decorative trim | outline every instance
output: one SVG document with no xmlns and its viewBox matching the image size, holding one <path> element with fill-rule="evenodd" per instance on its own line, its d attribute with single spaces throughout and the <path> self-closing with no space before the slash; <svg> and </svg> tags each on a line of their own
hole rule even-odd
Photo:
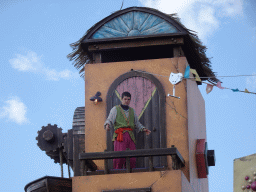
<svg viewBox="0 0 256 192">
<path fill-rule="evenodd" d="M 144 107 L 143 108 L 138 118 L 139 119 L 140 119 L 147 107 L 155 93 L 157 89 L 155 87 L 154 91 L 153 91 L 151 96 Z"/>
<path fill-rule="evenodd" d="M 118 16 L 104 24 L 89 38 L 92 39 L 104 39 L 108 38 L 136 36 L 147 35 L 153 35 L 164 34 L 177 33 L 181 32 L 177 28 L 170 23 L 156 15 L 139 11 L 132 11 Z"/>
<path fill-rule="evenodd" d="M 186 30 L 181 26 L 174 20 L 170 18 L 170 16 L 159 11 L 154 9 L 151 9 L 143 7 L 131 7 L 126 9 L 118 11 L 105 18 L 99 22 L 92 28 L 90 30 L 87 34 L 85 38 L 83 39 L 83 43 L 87 42 L 87 40 L 91 39 L 92 35 L 97 31 L 105 24 L 117 17 L 127 13 L 129 12 L 136 11 L 147 13 L 154 15 L 164 20 L 174 26 L 180 32 L 185 33 L 187 34 Z"/>
</svg>

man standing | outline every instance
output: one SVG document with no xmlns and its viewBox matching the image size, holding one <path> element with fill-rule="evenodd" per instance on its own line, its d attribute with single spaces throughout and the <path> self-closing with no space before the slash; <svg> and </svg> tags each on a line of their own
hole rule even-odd
<svg viewBox="0 0 256 192">
<path fill-rule="evenodd" d="M 104 128 L 108 131 L 110 130 L 110 127 L 114 127 L 114 132 L 112 141 L 114 141 L 114 151 L 124 151 L 127 147 L 131 150 L 135 150 L 136 148 L 135 142 L 136 144 L 135 138 L 133 132 L 135 126 L 141 131 L 146 132 L 146 135 L 150 135 L 151 131 L 147 129 L 139 122 L 138 118 L 135 113 L 134 109 L 130 107 L 129 106 L 131 99 L 131 94 L 128 92 L 123 92 L 121 96 L 121 105 L 116 106 L 112 108 L 106 121 L 104 124 Z M 119 159 L 114 159 L 113 162 L 113 168 L 116 169 L 122 169 L 125 164 L 125 160 L 126 159 L 123 158 Z M 136 158 L 131 158 L 130 161 L 130 167 L 135 169 L 136 165 Z"/>
</svg>

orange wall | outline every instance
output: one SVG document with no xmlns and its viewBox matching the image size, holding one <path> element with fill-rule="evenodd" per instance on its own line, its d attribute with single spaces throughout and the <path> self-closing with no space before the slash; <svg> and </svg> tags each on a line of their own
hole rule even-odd
<svg viewBox="0 0 256 192">
<path fill-rule="evenodd" d="M 116 78 L 132 69 L 137 70 L 141 70 L 155 74 L 159 74 L 167 77 L 155 76 L 162 84 L 166 94 L 172 94 L 173 86 L 169 81 L 169 77 L 171 72 L 177 73 L 180 72 L 184 74 L 187 62 L 185 57 L 181 57 L 177 58 L 172 58 L 149 60 L 112 63 L 89 64 L 85 65 L 85 152 L 103 152 L 106 148 L 106 134 L 103 125 L 106 118 L 106 98 L 107 92 L 110 86 Z M 186 166 L 182 169 L 189 181 L 189 163 L 188 139 L 187 118 L 187 103 L 186 80 L 184 80 L 176 85 L 176 96 L 182 97 L 179 99 L 171 97 L 166 97 L 166 120 L 167 142 L 167 147 L 171 147 L 171 145 L 175 145 L 178 149 L 186 162 Z M 89 100 L 99 90 L 102 94 L 103 102 L 97 105 Z M 96 161 L 96 162 L 100 169 L 103 169 L 103 161 Z M 169 156 L 168 161 L 169 167 L 171 167 L 171 158 Z"/>
<path fill-rule="evenodd" d="M 106 132 L 103 127 L 106 118 L 106 109 L 107 93 L 110 86 L 116 78 L 128 72 L 132 69 L 145 71 L 154 74 L 158 74 L 163 76 L 153 75 L 161 82 L 166 94 L 172 94 L 173 86 L 169 81 L 169 76 L 171 72 L 175 73 L 179 72 L 183 74 L 187 65 L 187 61 L 185 57 L 172 58 L 149 60 L 112 63 L 88 64 L 85 67 L 85 152 L 103 152 L 106 148 Z M 184 192 L 204 192 L 208 191 L 208 179 L 198 179 L 195 156 L 196 139 L 206 139 L 205 112 L 204 101 L 198 88 L 196 82 L 189 80 L 182 80 L 176 87 L 175 95 L 181 98 L 166 97 L 166 138 L 168 148 L 175 145 L 185 160 L 185 167 L 181 169 L 183 173 L 180 180 L 182 184 L 180 188 Z M 73 186 L 76 191 L 80 191 L 80 187 L 91 183 L 98 182 L 99 178 L 104 179 L 108 182 L 120 181 L 124 178 L 129 180 L 130 174 L 118 174 L 116 175 L 75 177 Z M 132 173 L 132 178 L 137 178 L 139 182 L 142 176 L 148 179 L 138 183 L 138 188 L 146 187 L 150 186 L 148 182 L 158 181 L 160 177 L 160 172 L 153 172 L 149 173 Z M 155 191 L 166 191 L 160 190 L 160 186 L 168 191 L 168 181 L 175 179 L 177 171 L 169 171 L 170 176 L 164 183 L 158 182 L 159 190 Z M 103 102 L 95 105 L 89 100 L 99 90 L 102 94 Z M 104 169 L 103 165 L 103 161 L 94 161 L 100 169 Z M 171 170 L 171 158 L 168 156 L 168 166 Z M 112 184 L 114 186 L 121 186 Z M 131 187 L 128 183 L 127 186 Z"/>
<path fill-rule="evenodd" d="M 153 192 L 194 192 L 189 185 L 182 185 L 182 183 L 188 184 L 188 182 L 182 171 L 178 170 L 174 171 L 162 171 L 135 173 L 116 174 L 106 175 L 100 175 L 88 176 L 74 177 L 72 180 L 72 192 L 82 192 L 87 191 L 100 192 L 103 190 L 131 189 L 136 188 L 142 188 L 151 187 Z"/>
</svg>

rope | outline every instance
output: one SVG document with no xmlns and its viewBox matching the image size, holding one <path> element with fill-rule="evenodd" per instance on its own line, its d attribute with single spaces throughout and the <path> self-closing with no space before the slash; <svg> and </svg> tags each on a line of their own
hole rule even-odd
<svg viewBox="0 0 256 192">
<path fill-rule="evenodd" d="M 202 78 L 209 78 L 224 77 L 235 77 L 250 76 L 256 76 L 256 74 L 252 74 L 254 75 L 242 75 L 226 76 L 220 76 L 204 77 L 199 77 Z M 152 73 L 139 70 L 132 70 L 134 71 L 143 73 L 159 76 L 164 77 L 168 77 L 170 76 L 166 76 Z M 241 92 L 253 94 L 256 94 L 256 93 L 247 91 L 243 91 L 237 90 L 239 91 L 234 91 L 235 92 Z M 191 79 L 189 80 L 193 79 L 193 80 L 196 78 L 192 77 L 186 78 L 183 77 L 183 79 Z M 233 90 L 236 90 L 234 89 L 223 87 L 224 89 L 228 89 L 233 91 Z M 211 84 L 209 85 L 216 86 L 216 84 L 215 84 Z M 207 84 L 209 83 L 202 82 L 201 83 Z"/>
<path fill-rule="evenodd" d="M 59 152 L 60 161 L 61 171 L 61 176 L 63 179 L 63 161 L 62 150 L 60 147 Z"/>
<path fill-rule="evenodd" d="M 256 76 L 256 74 L 252 74 L 254 75 L 240 75 L 226 76 L 218 76 L 204 77 L 199 77 L 202 78 L 209 78 L 224 77 L 235 77 L 250 76 Z M 132 70 L 138 72 L 145 73 L 153 75 L 165 77 L 169 77 L 170 76 L 166 76 L 152 73 L 139 70 Z M 194 77 L 190 77 L 188 78 L 184 78 L 187 79 L 194 79 Z"/>
</svg>

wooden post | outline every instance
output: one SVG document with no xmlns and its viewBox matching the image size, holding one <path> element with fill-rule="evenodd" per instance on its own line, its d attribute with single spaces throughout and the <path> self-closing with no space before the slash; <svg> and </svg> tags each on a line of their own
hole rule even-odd
<svg viewBox="0 0 256 192">
<path fill-rule="evenodd" d="M 68 159 L 68 175 L 70 179 L 70 164 L 69 166 L 70 162 Z"/>
<path fill-rule="evenodd" d="M 109 173 L 108 166 L 108 159 L 104 159 L 104 174 L 108 174 Z M 103 151 L 106 152 L 108 150 Z"/>
<path fill-rule="evenodd" d="M 171 155 L 172 161 L 172 166 L 173 170 L 176 170 L 181 169 L 182 165 L 182 163 L 179 159 L 177 155 L 178 154 L 173 154 L 175 155 Z M 175 146 L 173 145 L 170 147 L 175 148 Z"/>
<path fill-rule="evenodd" d="M 175 155 L 171 155 L 172 159 L 172 169 L 174 170 L 178 170 L 177 156 Z"/>
<path fill-rule="evenodd" d="M 83 176 L 84 176 L 84 172 L 85 168 L 86 160 L 82 160 L 81 165 L 81 171 L 80 175 Z"/>
<path fill-rule="evenodd" d="M 184 53 L 181 46 L 175 46 L 173 49 L 173 57 L 180 57 L 184 56 Z"/>
<path fill-rule="evenodd" d="M 126 157 L 126 171 L 127 173 L 131 173 L 130 162 L 130 157 Z M 128 151 L 129 149 L 130 148 L 125 149 Z"/>
<path fill-rule="evenodd" d="M 84 171 L 84 176 L 87 176 L 88 175 L 87 170 L 88 172 L 88 166 L 85 162 Z"/>
<path fill-rule="evenodd" d="M 85 139 L 84 133 L 78 133 L 74 132 L 73 135 L 73 164 L 74 176 L 81 176 L 81 167 L 82 161 L 80 161 L 79 157 L 79 153 L 84 152 L 85 147 L 84 144 L 85 146 L 84 137 Z M 82 129 L 78 130 L 81 131 L 81 130 Z M 85 131 L 83 130 L 82 130 L 83 132 Z"/>
<path fill-rule="evenodd" d="M 93 63 L 101 63 L 102 62 L 101 53 L 100 52 L 96 52 L 94 53 L 93 54 Z"/>
<path fill-rule="evenodd" d="M 153 165 L 153 156 L 149 156 L 149 171 L 153 171 L 154 170 Z"/>
</svg>

